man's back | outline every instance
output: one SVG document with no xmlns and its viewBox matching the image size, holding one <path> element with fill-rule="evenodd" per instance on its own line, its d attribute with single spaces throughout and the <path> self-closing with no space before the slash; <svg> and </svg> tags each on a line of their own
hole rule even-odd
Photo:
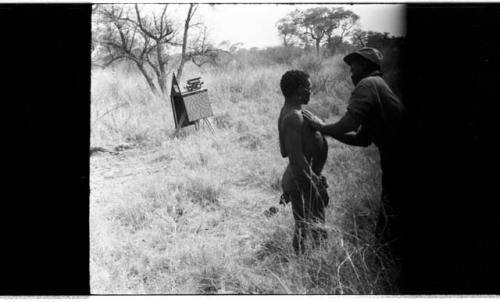
<svg viewBox="0 0 500 302">
<path fill-rule="evenodd" d="M 348 111 L 350 115 L 360 123 L 369 134 L 372 140 L 379 148 L 389 147 L 396 142 L 399 138 L 401 127 L 406 115 L 405 107 L 393 92 L 379 73 L 374 73 L 360 81 L 356 86 L 349 101 Z"/>
<path fill-rule="evenodd" d="M 383 172 L 382 179 L 384 190 L 397 191 L 401 180 L 401 161 L 404 144 L 406 109 L 402 103 L 389 87 L 378 71 L 371 75 L 361 80 L 356 87 L 352 94 L 349 104 L 348 110 L 353 117 L 361 122 L 363 128 L 370 136 L 372 140 L 377 146 L 380 152 L 381 166 Z"/>
</svg>

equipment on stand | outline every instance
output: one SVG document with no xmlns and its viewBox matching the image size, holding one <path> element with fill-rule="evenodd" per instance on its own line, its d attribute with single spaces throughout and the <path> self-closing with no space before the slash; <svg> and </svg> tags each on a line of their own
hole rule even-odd
<svg viewBox="0 0 500 302">
<path fill-rule="evenodd" d="M 207 89 L 202 89 L 201 77 L 188 80 L 184 91 L 180 90 L 175 74 L 172 74 L 172 83 L 170 96 L 176 131 L 177 131 L 184 127 L 195 124 L 195 130 L 199 130 L 199 121 L 202 120 L 208 127 L 213 134 L 214 130 L 207 118 L 213 116 L 213 113 L 209 99 Z"/>
</svg>

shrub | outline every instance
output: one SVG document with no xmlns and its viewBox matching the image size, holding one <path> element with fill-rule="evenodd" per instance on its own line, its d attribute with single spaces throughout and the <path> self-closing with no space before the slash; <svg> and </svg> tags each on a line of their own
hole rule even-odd
<svg viewBox="0 0 500 302">
<path fill-rule="evenodd" d="M 244 146 L 245 147 L 251 150 L 255 150 L 261 147 L 262 146 L 262 142 L 260 138 L 257 136 L 250 133 L 248 133 L 243 135 L 238 138 L 238 142 Z"/>
<path fill-rule="evenodd" d="M 281 64 L 290 65 L 293 61 L 295 59 L 299 57 L 304 54 L 304 50 L 296 47 L 291 47 L 279 46 L 277 47 L 272 47 L 266 48 L 263 52 L 263 56 L 267 57 L 269 61 L 277 64 Z"/>
<path fill-rule="evenodd" d="M 339 107 L 338 106 L 333 99 L 325 97 L 320 97 L 322 98 L 316 98 L 316 101 L 313 101 L 309 103 L 306 107 L 306 109 L 310 111 L 319 117 L 324 120 L 328 119 L 331 115 L 339 115 L 340 111 Z"/>
<path fill-rule="evenodd" d="M 203 208 L 207 208 L 212 209 L 219 205 L 219 199 L 222 193 L 222 187 L 211 179 L 201 178 L 191 178 L 188 182 L 185 187 L 186 194 L 188 199 L 195 204 L 199 204 Z"/>
<path fill-rule="evenodd" d="M 309 53 L 310 54 L 305 54 L 298 58 L 294 60 L 292 64 L 293 68 L 297 69 L 302 70 L 310 74 L 311 77 L 315 76 L 322 68 L 323 64 L 323 59 L 313 54 Z"/>
<path fill-rule="evenodd" d="M 224 129 L 229 128 L 231 124 L 231 120 L 230 116 L 228 112 L 224 112 L 226 113 L 214 115 L 213 120 L 216 127 L 220 129 Z"/>
<path fill-rule="evenodd" d="M 163 136 L 166 130 L 173 127 L 173 123 L 170 106 L 163 100 L 151 94 L 145 83 L 139 79 L 139 75 L 128 75 L 104 70 L 94 70 L 92 71 L 91 104 L 91 146 L 118 145 L 127 142 L 138 144 L 157 143 Z M 171 123 L 165 122 L 172 119 Z"/>
</svg>

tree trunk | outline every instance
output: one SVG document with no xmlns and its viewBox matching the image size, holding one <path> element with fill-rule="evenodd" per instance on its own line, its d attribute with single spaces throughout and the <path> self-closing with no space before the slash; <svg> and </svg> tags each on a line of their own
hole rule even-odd
<svg viewBox="0 0 500 302">
<path fill-rule="evenodd" d="M 194 4 L 190 4 L 190 5 L 187 16 L 185 21 L 183 38 L 182 49 L 181 60 L 178 69 L 177 74 L 177 78 L 180 83 L 182 75 L 184 65 L 186 61 L 186 54 L 187 42 L 189 26 L 192 15 L 192 10 L 194 6 Z"/>
<path fill-rule="evenodd" d="M 142 64 L 135 62 L 138 68 L 139 69 L 146 80 L 151 90 L 154 94 L 158 94 L 157 88 L 155 86 L 153 81 L 149 75 L 147 73 Z"/>
<path fill-rule="evenodd" d="M 320 55 L 320 39 L 316 39 L 316 53 L 319 58 Z"/>
<path fill-rule="evenodd" d="M 187 41 L 188 29 L 189 28 L 185 27 L 184 32 L 182 48 L 182 51 L 180 63 L 177 72 L 177 78 L 180 82 L 181 81 L 183 69 L 184 66 L 186 61 L 186 47 Z"/>
<path fill-rule="evenodd" d="M 165 68 L 165 63 L 163 60 L 162 55 L 163 49 L 162 45 L 160 41 L 157 41 L 156 52 L 157 50 L 157 57 L 158 65 L 160 73 L 158 78 L 157 80 L 161 91 L 164 95 L 166 92 L 166 80 L 167 78 Z"/>
</svg>

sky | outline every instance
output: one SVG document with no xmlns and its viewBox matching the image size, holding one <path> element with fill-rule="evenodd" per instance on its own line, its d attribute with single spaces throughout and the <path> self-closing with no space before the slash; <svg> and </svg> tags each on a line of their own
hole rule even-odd
<svg viewBox="0 0 500 302">
<path fill-rule="evenodd" d="M 197 12 L 199 18 L 207 25 L 210 39 L 217 44 L 227 39 L 231 44 L 242 42 L 244 48 L 258 47 L 279 46 L 281 42 L 276 29 L 276 22 L 290 12 L 297 8 L 302 9 L 321 6 L 324 7 L 337 7 L 341 6 L 352 11 L 360 16 L 359 23 L 359 27 L 364 30 L 371 30 L 381 32 L 387 32 L 394 36 L 405 36 L 404 11 L 404 5 L 396 4 L 357 4 L 353 5 L 323 4 L 313 5 L 295 4 L 291 5 L 285 4 L 225 4 L 213 5 L 201 4 Z"/>
<path fill-rule="evenodd" d="M 211 5 L 201 3 L 198 8 L 192 23 L 203 22 L 207 27 L 209 41 L 215 45 L 227 40 L 231 44 L 244 43 L 238 47 L 248 48 L 257 47 L 262 48 L 281 45 L 282 41 L 277 32 L 276 23 L 288 13 L 298 8 L 302 10 L 313 7 L 341 7 L 351 10 L 359 16 L 358 26 L 362 29 L 388 33 L 394 36 L 405 36 L 405 8 L 403 4 L 356 4 L 352 5 L 332 4 L 245 4 L 221 4 Z M 168 4 L 167 13 L 174 19 L 178 28 L 183 28 L 184 19 L 187 14 L 188 4 Z M 159 14 L 164 5 L 144 4 L 141 9 L 146 12 Z"/>
</svg>

